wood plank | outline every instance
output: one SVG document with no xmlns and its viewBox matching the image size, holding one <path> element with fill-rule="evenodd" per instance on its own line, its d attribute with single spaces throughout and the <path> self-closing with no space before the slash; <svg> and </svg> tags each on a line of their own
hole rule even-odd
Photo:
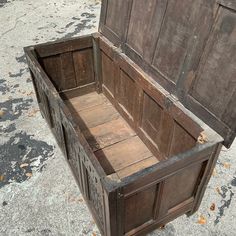
<svg viewBox="0 0 236 236">
<path fill-rule="evenodd" d="M 93 151 L 97 151 L 98 149 L 102 149 L 106 147 L 124 140 L 136 135 L 136 133 L 131 129 L 127 123 L 123 118 L 119 117 L 118 119 L 114 120 L 108 122 L 94 127 L 84 131 L 84 135 L 88 142 L 92 148 Z"/>
<path fill-rule="evenodd" d="M 126 167 L 122 169 L 117 171 L 117 175 L 118 175 L 120 179 L 124 178 L 137 172 L 153 165 L 158 163 L 159 162 L 157 158 L 157 157 L 152 156 L 148 158 L 136 163 Z"/>
<path fill-rule="evenodd" d="M 90 108 L 92 109 L 87 109 L 78 112 L 76 106 L 73 115 L 77 118 L 80 129 L 83 130 L 97 126 L 105 123 L 115 119 L 118 119 L 120 115 L 119 114 L 111 104 L 102 104 L 97 106 Z"/>
<path fill-rule="evenodd" d="M 96 84 L 95 83 L 91 83 L 89 84 L 85 84 L 87 85 L 77 87 L 72 89 L 66 90 L 64 90 L 59 93 L 62 99 L 66 101 L 64 102 L 68 102 L 65 100 L 71 100 L 69 99 L 75 98 L 79 96 L 84 96 L 82 95 L 88 94 L 94 92 L 96 88 Z"/>
<path fill-rule="evenodd" d="M 152 156 L 152 154 L 149 150 L 140 139 L 138 136 L 136 136 L 131 138 L 115 144 L 104 149 L 94 152 L 105 171 L 108 175 L 114 173 L 114 172 L 122 169 L 130 165 Z"/>
<path fill-rule="evenodd" d="M 70 52 L 87 48 L 92 48 L 92 39 L 91 35 L 88 35 L 84 36 L 80 36 L 77 38 L 63 40 L 59 40 L 52 42 L 41 44 L 35 46 L 35 49 L 37 53 L 40 57 L 48 57 L 54 55 L 56 55 L 67 52 Z"/>
<path fill-rule="evenodd" d="M 141 140 L 137 136 L 137 140 L 131 142 L 132 137 L 136 136 L 136 134 L 130 127 L 127 123 L 114 108 L 111 104 L 105 97 L 103 94 L 97 94 L 97 92 L 92 92 L 94 93 L 87 94 L 80 97 L 70 99 L 66 103 L 71 109 L 74 114 L 77 118 L 80 129 L 82 129 L 86 139 L 92 148 L 97 153 L 106 151 L 106 148 L 108 148 L 108 153 L 112 152 L 110 148 L 117 145 L 119 146 L 121 145 L 125 156 L 127 156 L 126 152 L 133 158 L 133 162 L 126 164 L 120 167 L 120 176 L 124 177 L 137 171 L 145 168 L 159 161 L 153 157 L 151 153 Z M 114 167 L 106 159 L 103 165 L 109 174 L 114 172 Z M 140 147 L 133 147 L 137 153 L 132 153 L 132 147 L 130 151 L 128 145 L 125 141 L 126 141 L 132 145 L 140 145 Z M 124 147 L 121 143 L 125 142 Z M 117 151 L 119 156 L 120 151 Z M 147 151 L 148 155 L 145 154 Z M 103 149 L 99 151 L 98 149 Z M 115 153 L 116 147 L 114 151 Z"/>
<path fill-rule="evenodd" d="M 87 94 L 81 96 L 80 97 L 78 93 L 78 96 L 68 100 L 69 101 L 65 101 L 67 105 L 68 104 L 69 106 L 69 104 L 75 107 L 77 111 L 81 111 L 85 109 L 88 109 L 95 106 L 103 104 L 107 102 L 107 100 L 104 96 L 103 94 L 99 94 L 96 92 L 92 92 Z"/>
</svg>

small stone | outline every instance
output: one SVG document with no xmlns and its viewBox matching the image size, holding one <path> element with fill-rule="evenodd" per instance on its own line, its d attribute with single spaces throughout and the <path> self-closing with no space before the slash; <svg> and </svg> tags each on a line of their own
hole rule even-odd
<svg viewBox="0 0 236 236">
<path fill-rule="evenodd" d="M 3 201 L 2 205 L 5 206 L 9 204 L 5 201 Z"/>
</svg>

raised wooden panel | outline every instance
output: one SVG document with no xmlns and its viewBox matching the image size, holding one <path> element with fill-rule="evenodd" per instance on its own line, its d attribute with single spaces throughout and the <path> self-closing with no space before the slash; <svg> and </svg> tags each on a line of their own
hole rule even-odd
<svg viewBox="0 0 236 236">
<path fill-rule="evenodd" d="M 152 138 L 155 143 L 158 143 L 158 134 L 160 133 L 161 125 L 161 121 L 163 112 L 164 112 L 162 108 L 149 96 L 145 93 L 144 94 L 143 109 L 142 113 L 141 126 L 144 131 Z"/>
<path fill-rule="evenodd" d="M 180 171 L 176 174 L 168 178 L 164 181 L 164 184 L 160 209 L 160 213 L 159 217 L 161 217 L 165 215 L 168 215 L 168 212 L 171 212 L 171 209 L 176 207 L 186 201 L 187 201 L 194 196 L 198 181 L 198 180 L 202 179 L 200 178 L 205 168 L 206 164 L 207 163 L 200 163 L 188 167 L 183 170 Z"/>
<path fill-rule="evenodd" d="M 121 69 L 120 71 L 120 75 L 118 83 L 116 87 L 117 100 L 122 107 L 122 108 L 126 113 L 131 120 L 137 119 L 138 114 L 137 113 L 138 104 L 140 96 L 138 87 L 137 86 L 135 82 L 126 72 Z"/>
<path fill-rule="evenodd" d="M 94 74 L 93 57 L 93 53 L 92 49 L 86 49 L 78 51 L 77 51 L 73 53 L 74 66 L 75 70 L 76 78 L 76 82 L 77 86 L 79 86 L 87 84 L 94 82 L 95 79 Z"/>
<path fill-rule="evenodd" d="M 196 144 L 196 140 L 182 127 L 176 122 L 175 122 L 171 144 L 170 151 L 168 156 L 170 157 L 181 153 L 185 151 L 189 150 L 195 146 Z"/>
<path fill-rule="evenodd" d="M 166 6 L 167 4 L 167 0 L 151 0 L 149 1 L 137 0 L 133 2 L 131 13 L 129 25 L 127 38 L 126 43 L 142 57 L 149 62 L 151 62 L 155 48 L 156 44 L 156 40 L 161 28 L 162 23 L 162 19 L 164 15 Z"/>
<path fill-rule="evenodd" d="M 190 93 L 195 99 L 211 112 L 220 120 L 226 123 L 230 127 L 235 128 L 236 113 L 235 109 L 236 105 L 236 54 L 236 12 L 233 11 L 226 8 L 221 7 L 218 13 L 217 19 L 203 54 L 198 72 Z"/>
<path fill-rule="evenodd" d="M 62 72 L 61 70 L 62 76 L 62 86 L 63 90 L 75 88 L 76 86 L 75 70 L 73 60 L 72 53 L 70 52 L 68 52 L 61 55 L 61 62 Z"/>
<path fill-rule="evenodd" d="M 125 199 L 124 207 L 125 211 L 124 220 L 125 227 L 124 228 L 125 233 L 126 233 L 146 223 L 154 218 L 154 209 L 156 197 L 157 189 L 158 189 L 157 185 L 155 185 L 145 190 L 139 192 Z"/>
<path fill-rule="evenodd" d="M 107 8 L 106 13 L 107 11 L 105 22 L 106 27 L 107 27 L 120 38 L 122 38 L 124 34 L 125 28 L 126 19 L 127 5 L 127 0 L 118 0 L 120 1 L 114 0 L 107 0 Z"/>
<path fill-rule="evenodd" d="M 76 88 L 76 87 L 91 83 L 95 81 L 94 75 L 93 56 L 93 52 L 91 48 L 73 52 L 67 52 L 60 55 L 43 58 L 42 61 L 43 66 L 47 74 L 58 91 L 62 91 L 64 90 Z"/>
<path fill-rule="evenodd" d="M 114 96 L 115 90 L 115 69 L 114 62 L 104 53 L 102 53 L 102 73 L 103 83 L 113 96 Z"/>
<path fill-rule="evenodd" d="M 145 92 L 144 94 L 143 109 L 140 127 L 144 132 L 144 133 L 148 138 L 152 140 L 151 142 L 154 143 L 155 146 L 160 153 L 166 156 L 168 155 L 170 144 L 171 142 L 174 125 L 174 119 L 148 95 Z"/>
<path fill-rule="evenodd" d="M 45 70 L 45 71 L 49 77 L 51 81 L 57 90 L 59 91 L 63 90 L 61 81 L 62 83 L 61 77 L 62 79 L 61 68 L 61 60 L 60 55 L 55 55 L 57 56 L 53 56 L 42 59 L 42 63 Z"/>
<path fill-rule="evenodd" d="M 187 55 L 189 43 L 193 36 L 194 29 L 196 24 L 198 24 L 198 16 L 201 9 L 201 1 L 189 0 L 169 0 L 161 32 L 158 41 L 154 59 L 153 64 L 165 77 L 175 83 L 177 82 L 182 71 L 183 65 L 185 61 Z"/>
</svg>

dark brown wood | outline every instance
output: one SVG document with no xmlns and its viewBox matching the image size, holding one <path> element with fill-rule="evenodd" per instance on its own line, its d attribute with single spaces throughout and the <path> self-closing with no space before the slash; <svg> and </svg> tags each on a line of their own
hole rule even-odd
<svg viewBox="0 0 236 236">
<path fill-rule="evenodd" d="M 198 209 L 219 154 L 223 139 L 205 123 L 198 118 L 209 119 L 209 124 L 225 138 L 225 144 L 229 144 L 235 135 L 235 86 L 234 82 L 235 6 L 233 0 L 187 1 L 140 1 L 126 1 L 104 0 L 102 6 L 100 33 L 76 38 L 29 47 L 25 50 L 41 113 L 47 122 L 64 154 L 80 189 L 102 235 L 109 236 L 119 236 L 144 235 L 183 214 L 193 214 Z M 218 65 L 216 70 L 213 65 Z M 188 110 L 194 111 L 195 115 Z"/>
<path fill-rule="evenodd" d="M 150 0 L 148 3 L 141 0 L 132 1 L 121 6 L 122 2 L 108 0 L 103 2 L 102 9 L 102 15 L 100 23 L 100 32 L 115 45 L 119 44 L 125 54 L 136 63 L 155 80 L 171 93 L 178 97 L 185 106 L 220 134 L 224 139 L 224 145 L 229 147 L 236 135 L 236 104 L 235 75 L 235 54 L 236 5 L 234 1 L 230 0 L 212 0 L 206 1 L 202 0 L 198 1 L 190 0 L 162 1 Z M 120 15 L 118 21 L 116 15 Z"/>
<path fill-rule="evenodd" d="M 220 129 L 220 134 L 224 134 L 225 141 L 225 145 L 229 146 L 232 139 L 229 135 L 235 136 L 236 128 L 235 120 L 236 116 L 236 108 L 235 104 L 236 98 L 236 92 L 235 88 L 236 80 L 235 75 L 236 71 L 235 66 L 236 59 L 235 54 L 236 21 L 236 12 L 222 6 L 220 6 L 217 13 L 216 19 L 203 52 L 199 65 L 194 75 L 192 82 L 189 86 L 188 95 L 192 100 L 196 104 L 200 103 L 201 105 L 200 109 L 205 108 L 213 114 L 213 120 L 212 124 L 215 124 L 214 120 L 220 121 L 220 127 L 224 127 L 223 131 L 228 129 L 229 131 L 223 133 Z M 205 120 L 202 112 L 198 112 L 200 117 Z M 207 81 L 206 78 L 210 78 Z"/>
<path fill-rule="evenodd" d="M 59 93 L 62 99 L 64 100 L 68 100 L 73 98 L 77 98 L 79 96 L 86 95 L 84 94 L 91 93 L 96 90 L 96 85 L 95 83 L 91 83 L 89 84 L 85 84 L 87 85 L 77 87 L 72 89 L 66 90 L 64 90 Z"/>
<path fill-rule="evenodd" d="M 37 45 L 34 47 L 36 52 L 40 58 L 49 57 L 56 55 L 62 54 L 66 52 L 68 53 L 69 52 L 77 51 L 82 49 L 91 48 L 92 46 L 92 37 L 89 35 L 85 36 L 81 36 L 77 38 L 62 40 L 54 41 L 54 42 Z"/>
<path fill-rule="evenodd" d="M 76 78 L 76 82 L 77 86 L 81 86 L 86 84 L 91 83 L 95 81 L 94 74 L 93 54 L 93 53 L 92 49 L 88 48 L 90 49 L 86 49 L 78 51 L 73 53 L 73 57 L 75 72 Z"/>
<path fill-rule="evenodd" d="M 93 34 L 93 48 L 94 66 L 95 77 L 96 85 L 98 93 L 102 92 L 102 75 L 101 54 L 99 43 L 99 34 Z"/>
</svg>

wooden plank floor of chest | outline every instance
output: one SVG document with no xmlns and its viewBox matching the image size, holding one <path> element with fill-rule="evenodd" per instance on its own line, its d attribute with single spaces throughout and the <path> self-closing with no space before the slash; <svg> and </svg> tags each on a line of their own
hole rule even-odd
<svg viewBox="0 0 236 236">
<path fill-rule="evenodd" d="M 102 234 L 107 236 L 136 235 L 143 235 L 167 223 L 183 214 L 192 214 L 198 209 L 223 144 L 229 147 L 235 137 L 236 123 L 236 95 L 235 76 L 236 60 L 235 56 L 236 22 L 235 5 L 233 1 L 174 1 L 125 1 L 103 0 L 99 33 L 76 38 L 33 46 L 25 48 L 27 58 L 41 113 L 49 125 L 70 166 L 81 191 Z"/>
</svg>

